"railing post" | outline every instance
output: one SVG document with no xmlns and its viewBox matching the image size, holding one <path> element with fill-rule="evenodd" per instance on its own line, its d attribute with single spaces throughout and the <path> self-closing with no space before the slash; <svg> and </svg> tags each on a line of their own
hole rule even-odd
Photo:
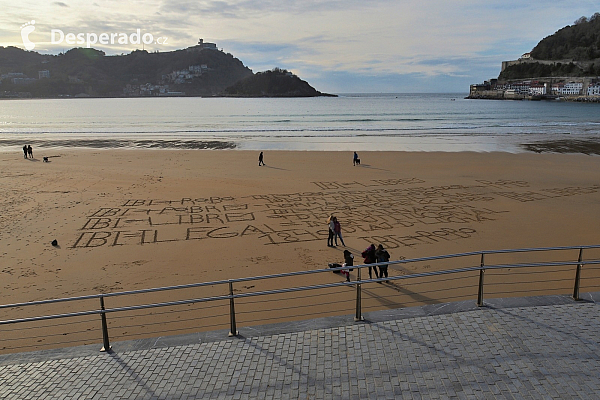
<svg viewBox="0 0 600 400">
<path fill-rule="evenodd" d="M 354 321 L 362 321 L 365 319 L 364 318 L 361 314 L 361 283 L 360 285 L 361 277 L 361 272 L 362 268 L 357 268 L 357 278 L 356 291 L 357 289 L 356 296 L 356 312 L 355 316 Z"/>
<path fill-rule="evenodd" d="M 228 337 L 237 336 L 239 332 L 238 332 L 236 327 L 235 312 L 234 300 L 233 293 L 233 283 L 230 279 L 229 281 L 229 285 L 230 305 L 230 331 Z"/>
<path fill-rule="evenodd" d="M 583 248 L 580 248 L 577 267 L 576 272 L 574 287 L 573 295 L 573 299 L 577 301 L 580 301 L 580 280 L 582 264 L 581 265 L 582 260 L 582 256 Z"/>
<path fill-rule="evenodd" d="M 477 306 L 481 307 L 484 305 L 483 298 L 484 273 L 484 253 L 482 253 L 481 256 L 480 271 L 479 280 L 478 295 L 477 302 Z"/>
<path fill-rule="evenodd" d="M 111 350 L 109 339 L 107 323 L 105 309 L 104 300 L 102 294 L 100 297 L 100 303 L 102 312 L 101 313 L 102 328 L 103 336 L 103 348 L 99 351 L 104 352 L 110 352 Z"/>
</svg>

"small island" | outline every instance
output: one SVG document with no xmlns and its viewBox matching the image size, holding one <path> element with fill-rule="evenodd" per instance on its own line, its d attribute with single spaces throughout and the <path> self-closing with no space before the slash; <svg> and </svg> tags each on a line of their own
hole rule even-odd
<svg viewBox="0 0 600 400">
<path fill-rule="evenodd" d="M 534 100 L 559 100 L 600 103 L 600 13 L 596 13 L 589 18 L 581 17 L 571 26 L 564 27 L 552 35 L 541 40 L 531 52 L 523 54 L 518 60 L 502 62 L 502 68 L 499 77 L 479 84 L 470 85 L 469 99 Z"/>
<path fill-rule="evenodd" d="M 326 96 L 337 97 L 333 95 L 319 92 L 306 82 L 290 72 L 286 70 L 276 68 L 272 70 L 258 73 L 247 77 L 239 81 L 233 85 L 225 89 L 224 93 L 226 96 L 241 97 L 307 97 Z"/>
</svg>

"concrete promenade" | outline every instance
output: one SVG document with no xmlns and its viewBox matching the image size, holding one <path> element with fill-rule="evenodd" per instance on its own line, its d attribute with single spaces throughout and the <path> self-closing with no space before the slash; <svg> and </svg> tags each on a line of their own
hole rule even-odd
<svg viewBox="0 0 600 400">
<path fill-rule="evenodd" d="M 600 293 L 583 294 L 585 301 L 575 302 L 567 296 L 549 296 L 488 300 L 485 307 L 477 308 L 472 301 L 384 311 L 365 314 L 366 321 L 355 323 L 352 316 L 337 317 L 240 329 L 240 337 L 228 338 L 225 331 L 115 343 L 111 353 L 99 353 L 100 345 L 0 356 L 0 399 L 349 399 L 411 399 L 416 398 L 533 399 L 598 398 L 600 394 L 600 306 L 594 301 L 600 298 Z"/>
</svg>

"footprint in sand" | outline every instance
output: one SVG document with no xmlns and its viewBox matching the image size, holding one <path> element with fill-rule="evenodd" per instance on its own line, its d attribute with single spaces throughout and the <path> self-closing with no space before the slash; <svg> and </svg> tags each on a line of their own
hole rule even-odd
<svg viewBox="0 0 600 400">
<path fill-rule="evenodd" d="M 35 29 L 35 20 L 31 20 L 31 21 L 26 23 L 21 26 L 21 32 L 22 40 L 24 45 L 27 50 L 32 50 L 35 48 L 35 44 L 29 40 L 29 34 L 32 33 Z"/>
</svg>

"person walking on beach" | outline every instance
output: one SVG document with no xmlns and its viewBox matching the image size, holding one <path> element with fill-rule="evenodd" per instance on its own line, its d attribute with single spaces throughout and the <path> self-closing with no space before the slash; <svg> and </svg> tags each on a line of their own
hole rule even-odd
<svg viewBox="0 0 600 400">
<path fill-rule="evenodd" d="M 374 244 L 371 244 L 370 246 L 361 253 L 361 255 L 364 259 L 364 263 L 367 264 L 371 264 L 376 262 L 376 257 L 375 255 L 376 249 Z M 372 279 L 372 269 L 374 269 L 376 278 L 380 278 L 376 266 L 372 266 L 374 267 L 369 266 L 369 278 Z"/>
<path fill-rule="evenodd" d="M 259 159 L 258 157 L 259 162 L 258 164 L 259 166 L 264 165 L 266 165 L 263 160 L 263 152 L 261 151 L 259 155 Z"/>
<path fill-rule="evenodd" d="M 339 236 L 340 241 L 345 248 L 345 244 L 342 237 L 341 232 L 341 224 L 338 222 L 337 217 L 333 217 L 334 226 L 334 230 L 335 244 L 337 247 L 337 239 Z"/>
<path fill-rule="evenodd" d="M 27 150 L 29 157 L 33 159 L 33 153 L 31 145 L 28 145 L 27 148 Z"/>
<path fill-rule="evenodd" d="M 332 215 L 330 215 L 327 220 L 328 228 L 328 237 L 327 246 L 329 247 L 333 247 L 334 238 L 335 234 L 335 225 L 334 218 L 336 218 Z"/>
<path fill-rule="evenodd" d="M 24 158 L 28 158 L 28 150 L 27 145 L 25 145 L 23 146 Z"/>
<path fill-rule="evenodd" d="M 359 164 L 360 162 L 358 156 L 359 155 L 355 152 L 354 151 L 353 158 L 353 165 L 356 166 L 358 162 Z"/>
<path fill-rule="evenodd" d="M 390 256 L 388 252 L 383 248 L 382 244 L 379 244 L 375 253 L 376 259 L 377 259 L 377 263 L 381 263 L 388 262 L 390 258 Z M 379 278 L 383 278 L 385 274 L 386 279 L 388 276 L 388 265 L 380 265 L 379 268 Z M 389 283 L 388 279 L 385 283 Z"/>
</svg>

